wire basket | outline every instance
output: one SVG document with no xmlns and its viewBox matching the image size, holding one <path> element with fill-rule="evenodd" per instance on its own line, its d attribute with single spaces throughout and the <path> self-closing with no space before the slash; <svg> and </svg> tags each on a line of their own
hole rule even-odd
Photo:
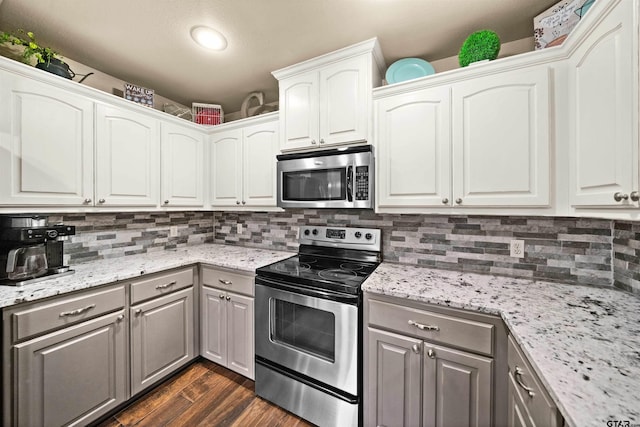
<svg viewBox="0 0 640 427">
<path fill-rule="evenodd" d="M 224 114 L 221 105 L 201 103 L 192 103 L 192 119 L 194 123 L 205 125 L 218 125 L 223 123 L 224 119 Z"/>
</svg>

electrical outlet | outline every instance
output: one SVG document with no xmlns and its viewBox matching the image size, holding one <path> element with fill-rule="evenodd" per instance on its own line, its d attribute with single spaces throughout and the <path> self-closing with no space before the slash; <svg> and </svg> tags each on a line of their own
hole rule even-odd
<svg viewBox="0 0 640 427">
<path fill-rule="evenodd" d="M 170 226 L 170 230 L 169 231 L 170 237 L 177 237 L 178 235 L 178 227 L 176 226 Z"/>
<path fill-rule="evenodd" d="M 237 226 L 237 234 L 242 234 L 243 230 L 243 225 L 240 223 L 238 223 Z"/>
<path fill-rule="evenodd" d="M 510 256 L 513 257 L 520 258 L 524 258 L 525 254 L 525 241 L 523 240 L 511 240 L 510 243 Z"/>
</svg>

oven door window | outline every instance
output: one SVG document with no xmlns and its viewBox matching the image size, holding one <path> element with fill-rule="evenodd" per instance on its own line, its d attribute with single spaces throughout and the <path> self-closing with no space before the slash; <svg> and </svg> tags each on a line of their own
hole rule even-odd
<svg viewBox="0 0 640 427">
<path fill-rule="evenodd" d="M 307 170 L 303 171 L 283 172 L 283 200 L 294 201 L 321 201 L 346 200 L 346 168 L 336 168 L 334 169 Z"/>
<path fill-rule="evenodd" d="M 331 312 L 276 299 L 272 299 L 272 311 L 271 340 L 295 349 L 318 357 L 331 362 L 335 362 L 335 315 Z"/>
</svg>

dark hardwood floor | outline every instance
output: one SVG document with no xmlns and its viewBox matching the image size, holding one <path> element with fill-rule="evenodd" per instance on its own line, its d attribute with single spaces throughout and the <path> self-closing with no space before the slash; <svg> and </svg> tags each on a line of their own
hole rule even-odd
<svg viewBox="0 0 640 427">
<path fill-rule="evenodd" d="M 129 406 L 101 423 L 97 427 L 144 426 L 262 426 L 305 427 L 312 425 L 298 417 L 262 399 L 254 394 L 254 382 L 242 376 L 206 360 L 201 359 L 134 402 Z"/>
</svg>

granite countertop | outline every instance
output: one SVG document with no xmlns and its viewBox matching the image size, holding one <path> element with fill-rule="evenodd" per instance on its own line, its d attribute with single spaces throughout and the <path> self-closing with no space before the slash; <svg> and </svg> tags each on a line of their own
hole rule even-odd
<svg viewBox="0 0 640 427">
<path fill-rule="evenodd" d="M 70 266 L 75 270 L 74 274 L 68 275 L 18 287 L 12 286 L 0 286 L 0 307 L 5 307 L 23 302 L 32 301 L 60 294 L 138 277 L 144 274 L 148 274 L 199 263 L 249 272 L 254 272 L 256 268 L 287 258 L 296 254 L 287 252 L 214 244 L 205 244 L 174 250 L 168 250 L 116 258 L 93 261 Z"/>
<path fill-rule="evenodd" d="M 631 425 L 640 423 L 640 298 L 632 294 L 614 289 L 562 284 L 496 276 L 439 270 L 422 267 L 384 263 L 363 283 L 364 292 L 387 295 L 418 301 L 501 316 L 513 336 L 520 345 L 569 425 L 576 426 L 604 426 L 608 420 L 627 420 Z"/>
</svg>

